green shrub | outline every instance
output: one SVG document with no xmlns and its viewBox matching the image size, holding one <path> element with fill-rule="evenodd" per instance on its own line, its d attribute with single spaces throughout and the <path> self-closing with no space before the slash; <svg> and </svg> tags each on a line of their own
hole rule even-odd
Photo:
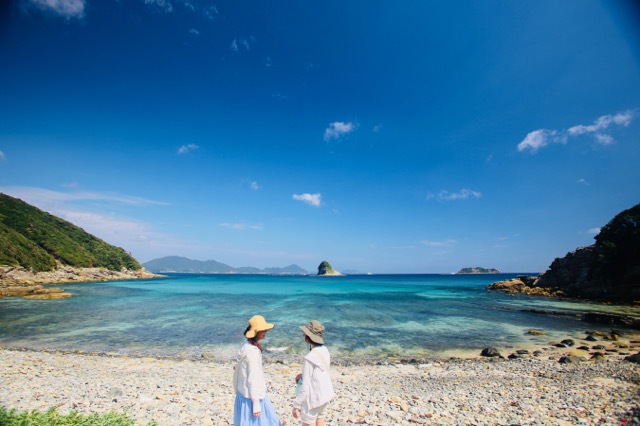
<svg viewBox="0 0 640 426">
<path fill-rule="evenodd" d="M 0 426 L 130 426 L 135 424 L 135 421 L 124 414 L 112 412 L 105 414 L 97 414 L 95 413 L 85 416 L 72 411 L 67 415 L 61 415 L 57 412 L 57 408 L 53 407 L 44 412 L 40 412 L 36 410 L 19 412 L 13 409 L 8 411 L 5 407 L 0 406 Z M 157 426 L 155 422 L 151 422 L 146 426 Z"/>
</svg>

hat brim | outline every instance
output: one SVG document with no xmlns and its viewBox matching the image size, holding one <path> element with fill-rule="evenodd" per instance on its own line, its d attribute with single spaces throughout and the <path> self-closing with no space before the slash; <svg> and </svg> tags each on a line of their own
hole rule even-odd
<svg viewBox="0 0 640 426">
<path fill-rule="evenodd" d="M 257 332 L 262 331 L 266 331 L 274 328 L 276 326 L 273 324 L 266 323 L 263 325 L 259 327 L 261 328 L 257 329 L 251 329 L 245 333 L 245 337 L 250 338 L 252 338 L 256 336 Z"/>
<path fill-rule="evenodd" d="M 312 332 L 305 326 L 299 326 L 299 327 L 305 334 L 311 340 L 315 343 L 320 344 L 324 344 L 324 342 L 323 338 Z"/>
</svg>

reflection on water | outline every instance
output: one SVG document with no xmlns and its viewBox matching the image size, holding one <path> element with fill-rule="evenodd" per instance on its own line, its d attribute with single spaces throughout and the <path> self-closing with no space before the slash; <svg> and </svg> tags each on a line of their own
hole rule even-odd
<svg viewBox="0 0 640 426">
<path fill-rule="evenodd" d="M 54 301 L 39 301 L 13 298 L 0 300 L 0 342 L 2 346 L 142 354 L 196 356 L 204 352 L 210 352 L 221 358 L 230 357 L 242 341 L 247 319 L 256 314 L 262 314 L 277 327 L 268 334 L 267 345 L 285 350 L 302 350 L 299 326 L 314 318 L 324 323 L 327 329 L 327 340 L 334 353 L 344 356 L 427 355 L 447 350 L 476 350 L 488 346 L 501 347 L 540 341 L 540 337 L 528 336 L 527 331 L 532 328 L 545 330 L 549 335 L 543 337 L 547 342 L 555 336 L 583 336 L 585 330 L 595 328 L 570 316 L 550 316 L 521 311 L 526 308 L 579 312 L 588 310 L 611 311 L 631 309 L 596 304 L 568 302 L 485 291 L 486 284 L 515 276 L 504 275 L 401 275 L 326 277 L 291 277 L 252 275 L 175 275 L 166 279 L 66 285 L 64 289 L 76 295 L 72 298 Z"/>
</svg>

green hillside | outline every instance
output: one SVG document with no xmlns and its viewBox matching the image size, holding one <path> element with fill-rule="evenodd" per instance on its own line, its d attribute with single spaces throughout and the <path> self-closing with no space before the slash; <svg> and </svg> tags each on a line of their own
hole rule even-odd
<svg viewBox="0 0 640 426">
<path fill-rule="evenodd" d="M 56 260 L 65 265 L 82 268 L 99 267 L 119 271 L 123 268 L 134 270 L 141 269 L 141 265 L 122 248 L 115 247 L 95 237 L 76 226 L 13 197 L 0 193 L 0 265 L 19 266 L 38 272 L 56 269 Z"/>
</svg>

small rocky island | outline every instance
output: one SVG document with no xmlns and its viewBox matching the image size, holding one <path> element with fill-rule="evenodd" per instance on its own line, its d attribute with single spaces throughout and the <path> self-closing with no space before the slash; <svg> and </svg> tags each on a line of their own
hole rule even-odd
<svg viewBox="0 0 640 426">
<path fill-rule="evenodd" d="M 326 261 L 322 261 L 318 267 L 318 276 L 341 276 L 343 275 L 339 272 L 334 270 L 330 264 Z"/>
<path fill-rule="evenodd" d="M 493 268 L 473 267 L 466 267 L 457 272 L 456 274 L 500 274 L 501 272 L 497 269 Z"/>
</svg>

